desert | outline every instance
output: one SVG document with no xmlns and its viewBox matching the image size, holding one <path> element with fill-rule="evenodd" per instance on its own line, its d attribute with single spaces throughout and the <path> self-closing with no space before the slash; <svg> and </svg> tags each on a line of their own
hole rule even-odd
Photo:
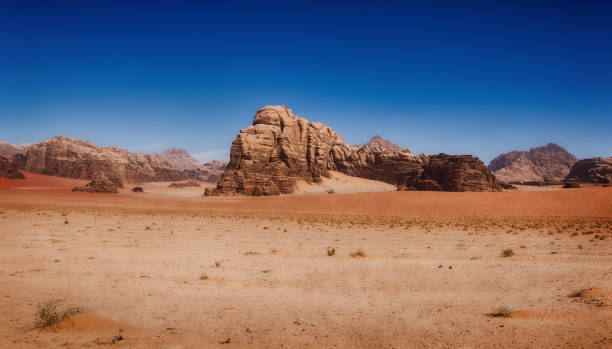
<svg viewBox="0 0 612 349">
<path fill-rule="evenodd" d="M 0 68 L 0 349 L 66 348 L 195 349 L 206 348 L 485 349 L 612 348 L 612 50 L 611 1 L 372 1 L 1 1 Z"/>
<path fill-rule="evenodd" d="M 105 347 L 111 344 L 129 348 L 268 347 L 570 347 L 601 348 L 609 346 L 612 314 L 610 266 L 612 231 L 612 188 L 599 187 L 542 191 L 466 192 L 403 192 L 308 194 L 267 197 L 204 197 L 173 193 L 171 188 L 157 184 L 144 185 L 144 194 L 121 189 L 119 194 L 72 193 L 71 188 L 87 181 L 26 173 L 26 179 L 0 179 L 0 196 L 2 247 L 0 276 L 3 292 L 0 304 L 2 347 Z M 58 307 L 79 307 L 83 312 L 67 317 L 58 326 L 42 330 L 33 328 L 37 305 L 59 300 Z M 507 317 L 490 315 L 501 310 L 508 311 Z M 502 256 L 509 249 L 513 256 Z"/>
</svg>

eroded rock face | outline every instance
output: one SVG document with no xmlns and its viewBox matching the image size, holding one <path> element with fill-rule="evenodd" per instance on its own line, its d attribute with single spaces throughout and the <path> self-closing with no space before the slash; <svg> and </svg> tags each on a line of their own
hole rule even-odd
<svg viewBox="0 0 612 349">
<path fill-rule="evenodd" d="M 255 116 L 253 125 L 242 130 L 233 142 L 230 154 L 230 161 L 215 190 L 207 190 L 206 193 L 213 195 L 241 194 L 252 195 L 275 195 L 295 192 L 297 181 L 301 179 L 311 183 L 320 181 L 322 177 L 329 177 L 329 171 L 337 171 L 353 176 L 378 180 L 397 185 L 399 189 L 463 191 L 501 190 L 501 186 L 482 162 L 476 158 L 467 155 L 455 156 L 443 154 L 430 156 L 422 154 L 414 155 L 407 150 L 391 151 L 382 146 L 374 144 L 360 147 L 347 145 L 337 133 L 327 126 L 298 117 L 287 106 L 269 106 L 259 110 Z"/>
<path fill-rule="evenodd" d="M 11 160 L 11 159 L 4 156 L 0 154 L 0 177 L 11 179 L 25 179 L 24 174 L 18 171 L 18 169 L 15 165 Z"/>
<path fill-rule="evenodd" d="M 500 155 L 491 161 L 488 168 L 494 173 L 498 180 L 507 183 L 530 183 L 530 182 L 542 184 L 549 183 L 560 183 L 568 174 L 571 168 L 578 159 L 563 148 L 555 144 L 551 143 L 542 147 L 533 148 L 528 151 L 514 151 Z"/>
<path fill-rule="evenodd" d="M 123 183 L 138 183 L 156 181 L 174 181 L 186 179 L 185 175 L 176 169 L 166 160 L 147 154 L 138 154 L 116 147 L 98 147 L 91 142 L 73 138 L 58 136 L 46 141 L 30 145 L 25 153 L 15 155 L 14 159 L 18 167 L 29 172 L 79 179 L 108 179 L 119 187 L 123 187 Z"/>
<path fill-rule="evenodd" d="M 366 146 L 381 147 L 388 151 L 392 152 L 396 152 L 403 151 L 403 148 L 395 144 L 394 144 L 378 135 L 372 137 L 368 142 L 363 145 Z"/>
<path fill-rule="evenodd" d="M 87 184 L 79 187 L 75 187 L 71 190 L 74 192 L 80 192 L 103 193 L 118 193 L 118 189 L 116 185 L 111 181 L 107 179 L 101 179 L 97 180 L 93 180 Z"/>
<path fill-rule="evenodd" d="M 588 183 L 612 183 L 612 157 L 602 158 L 596 157 L 594 158 L 582 159 L 575 163 L 565 180 L 569 182 Z"/>
</svg>

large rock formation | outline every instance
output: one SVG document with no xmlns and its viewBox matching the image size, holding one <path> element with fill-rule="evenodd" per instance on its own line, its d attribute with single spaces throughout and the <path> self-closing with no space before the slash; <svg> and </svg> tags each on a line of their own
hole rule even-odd
<svg viewBox="0 0 612 349">
<path fill-rule="evenodd" d="M 366 146 L 381 147 L 388 151 L 392 152 L 396 152 L 403 151 L 403 148 L 395 144 L 394 144 L 378 135 L 372 137 L 368 142 L 363 145 Z"/>
<path fill-rule="evenodd" d="M 0 177 L 11 179 L 23 179 L 26 177 L 22 173 L 18 171 L 18 169 L 15 165 L 11 160 L 11 159 L 4 156 L 0 154 Z"/>
<path fill-rule="evenodd" d="M 507 183 L 527 183 L 529 182 L 542 184 L 551 183 L 560 183 L 568 174 L 573 165 L 579 160 L 563 148 L 555 144 L 551 143 L 545 146 L 533 148 L 528 151 L 514 151 L 500 155 L 491 161 L 488 167 L 495 175 L 498 180 Z"/>
<path fill-rule="evenodd" d="M 56 176 L 83 179 L 109 179 L 119 187 L 124 183 L 138 183 L 156 181 L 175 181 L 184 179 L 187 177 L 176 169 L 166 160 L 147 154 L 138 154 L 116 147 L 98 147 L 91 142 L 73 138 L 58 136 L 46 141 L 30 145 L 25 153 L 16 154 L 14 158 L 17 166 L 25 171 Z"/>
<path fill-rule="evenodd" d="M 180 149 L 171 149 L 164 152 L 155 153 L 154 156 L 158 158 L 167 160 L 173 167 L 182 172 L 185 177 L 208 182 L 217 182 L 225 170 L 227 163 L 226 161 L 216 160 L 202 164 L 190 155 L 186 150 Z"/>
<path fill-rule="evenodd" d="M 612 157 L 602 158 L 597 157 L 593 158 L 583 159 L 575 163 L 566 178 L 568 182 L 572 181 L 580 183 L 612 183 Z"/>
<path fill-rule="evenodd" d="M 397 151 L 390 151 L 377 144 L 359 147 L 347 145 L 337 133 L 327 126 L 298 117 L 287 106 L 269 106 L 259 110 L 256 114 L 252 125 L 242 130 L 233 142 L 230 154 L 230 161 L 216 189 L 207 190 L 206 194 L 221 194 L 274 195 L 294 192 L 298 179 L 311 183 L 320 181 L 322 177 L 329 177 L 330 171 L 338 171 L 349 175 L 378 180 L 397 185 L 399 189 L 463 191 L 474 191 L 501 190 L 501 186 L 482 162 L 476 158 L 467 155 L 457 156 L 442 154 L 430 156 L 422 154 L 414 155 L 407 150 Z"/>
</svg>

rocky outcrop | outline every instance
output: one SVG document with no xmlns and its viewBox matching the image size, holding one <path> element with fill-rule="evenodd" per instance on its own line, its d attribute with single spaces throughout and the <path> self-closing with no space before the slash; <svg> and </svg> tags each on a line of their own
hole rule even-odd
<svg viewBox="0 0 612 349">
<path fill-rule="evenodd" d="M 491 161 L 488 167 L 495 175 L 498 180 L 506 183 L 525 184 L 532 183 L 545 184 L 562 182 L 578 159 L 563 148 L 555 144 L 551 143 L 545 146 L 533 148 L 528 151 L 514 151 L 500 155 Z"/>
<path fill-rule="evenodd" d="M 602 158 L 597 157 L 593 158 L 583 159 L 574 164 L 570 172 L 565 179 L 567 182 L 588 183 L 612 183 L 612 157 Z"/>
<path fill-rule="evenodd" d="M 229 163 L 226 170 L 215 189 L 208 189 L 205 194 L 214 195 L 242 194 L 251 195 L 274 195 L 291 193 L 295 191 L 298 179 L 309 183 L 321 181 L 321 177 L 329 177 L 331 170 L 354 176 L 378 180 L 397 185 L 399 190 L 422 190 L 473 191 L 501 190 L 501 186 L 482 162 L 476 158 L 468 155 L 455 156 L 443 154 L 435 155 L 414 155 L 407 150 L 397 151 L 390 151 L 379 145 L 357 146 L 347 145 L 337 133 L 327 126 L 298 117 L 287 106 L 269 106 L 259 110 L 256 114 L 252 126 L 242 129 L 232 144 Z"/>
<path fill-rule="evenodd" d="M 102 193 L 118 193 L 118 189 L 116 185 L 111 181 L 107 179 L 102 179 L 98 180 L 93 180 L 87 184 L 79 187 L 75 187 L 71 190 L 74 192 L 79 192 Z"/>
<path fill-rule="evenodd" d="M 394 144 L 378 135 L 372 137 L 368 142 L 363 145 L 366 146 L 380 147 L 390 152 L 399 152 L 404 150 L 399 146 Z"/>
<path fill-rule="evenodd" d="M 24 173 L 19 172 L 18 169 L 12 161 L 8 158 L 0 154 L 0 177 L 11 179 L 25 179 Z"/>
<path fill-rule="evenodd" d="M 147 154 L 138 154 L 116 147 L 98 147 L 91 142 L 73 138 L 58 136 L 46 141 L 30 145 L 25 153 L 16 154 L 14 158 L 17 166 L 25 171 L 56 176 L 81 179 L 109 179 L 119 187 L 124 183 L 137 183 L 157 181 L 175 181 L 184 179 L 187 177 L 176 169 L 166 160 Z"/>
</svg>

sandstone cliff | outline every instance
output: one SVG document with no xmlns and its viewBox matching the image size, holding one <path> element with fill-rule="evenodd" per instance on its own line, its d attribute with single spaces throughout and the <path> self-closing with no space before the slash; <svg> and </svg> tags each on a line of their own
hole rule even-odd
<svg viewBox="0 0 612 349">
<path fill-rule="evenodd" d="M 595 158 L 589 158 L 580 160 L 574 164 L 570 172 L 566 177 L 566 181 L 572 181 L 580 183 L 612 183 L 612 157 L 604 158 L 597 157 Z"/>
<path fill-rule="evenodd" d="M 116 147 L 98 147 L 91 142 L 73 138 L 58 136 L 46 141 L 30 145 L 25 153 L 16 154 L 14 158 L 17 166 L 25 171 L 56 176 L 83 179 L 110 179 L 117 187 L 122 187 L 124 183 L 138 183 L 156 181 L 175 181 L 187 178 L 166 160 L 147 154 L 138 154 Z"/>
<path fill-rule="evenodd" d="M 390 151 L 379 145 L 357 146 L 347 145 L 337 133 L 325 125 L 298 117 L 287 106 L 267 106 L 256 113 L 252 126 L 242 129 L 233 142 L 230 154 L 230 161 L 215 190 L 207 190 L 207 194 L 217 195 L 221 194 L 272 195 L 291 193 L 295 191 L 297 180 L 301 179 L 307 182 L 319 182 L 322 177 L 329 177 L 329 171 L 337 171 L 353 176 L 378 180 L 397 185 L 399 190 L 496 191 L 501 190 L 501 186 L 482 162 L 476 158 L 467 155 L 457 156 L 442 154 L 429 156 L 424 154 L 414 155 L 407 150 L 397 151 Z"/>
<path fill-rule="evenodd" d="M 26 177 L 22 173 L 18 171 L 18 169 L 15 165 L 11 160 L 11 159 L 4 156 L 0 154 L 0 177 L 11 179 L 23 179 Z"/>
<path fill-rule="evenodd" d="M 531 182 L 543 184 L 548 183 L 559 183 L 567 176 L 571 168 L 578 159 L 563 148 L 555 144 L 551 143 L 542 147 L 533 148 L 528 151 L 514 151 L 500 155 L 491 161 L 488 168 L 493 172 L 498 180 L 507 183 L 520 183 Z"/>
</svg>

